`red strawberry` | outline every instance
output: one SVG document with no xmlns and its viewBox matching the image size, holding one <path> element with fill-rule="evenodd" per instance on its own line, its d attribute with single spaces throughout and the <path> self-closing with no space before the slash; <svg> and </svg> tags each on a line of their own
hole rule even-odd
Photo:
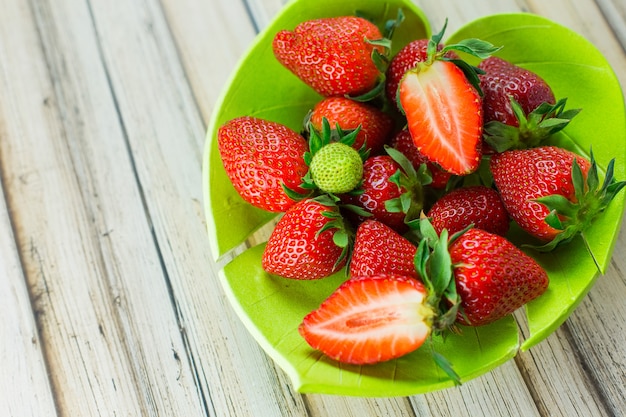
<svg viewBox="0 0 626 417">
<path fill-rule="evenodd" d="M 478 228 L 503 236 L 508 232 L 510 219 L 498 193 L 494 189 L 480 185 L 456 188 L 443 196 L 434 203 L 427 213 L 435 230 L 439 233 L 445 228 L 451 234 L 462 230 L 471 224 Z"/>
<path fill-rule="evenodd" d="M 358 150 L 365 144 L 372 154 L 378 154 L 383 150 L 383 146 L 386 142 L 391 134 L 394 126 L 394 121 L 390 116 L 372 105 L 350 99 L 345 97 L 336 96 L 326 98 L 317 103 L 310 116 L 310 122 L 315 129 L 322 130 L 323 124 L 323 117 L 327 119 L 332 129 L 337 125 L 344 130 L 352 130 L 361 127 L 352 146 Z"/>
<path fill-rule="evenodd" d="M 323 278 L 337 271 L 345 265 L 348 240 L 338 208 L 327 199 L 320 197 L 315 199 L 306 199 L 299 202 L 290 208 L 278 222 L 271 234 L 264 251 L 262 258 L 262 268 L 269 273 L 287 278 L 307 280 Z M 345 242 L 341 247 L 334 242 Z"/>
<path fill-rule="evenodd" d="M 446 58 L 445 54 L 458 46 L 445 46 L 438 52 L 437 48 L 444 33 L 445 28 L 429 41 L 427 59 L 405 73 L 399 86 L 398 95 L 400 106 L 406 117 L 408 128 L 418 150 L 432 162 L 436 162 L 445 170 L 456 175 L 465 175 L 477 170 L 481 159 L 482 135 L 482 117 L 481 100 L 478 90 L 478 79 L 474 68 L 463 61 Z M 491 44 L 473 39 L 472 44 L 466 43 L 465 51 L 479 57 L 484 57 L 497 50 Z"/>
<path fill-rule="evenodd" d="M 555 97 L 550 86 L 537 74 L 513 64 L 499 57 L 492 56 L 479 63 L 478 67 L 486 73 L 479 75 L 481 88 L 484 94 L 483 101 L 484 119 L 485 123 L 495 120 L 513 126 L 518 126 L 519 122 L 511 108 L 510 95 L 519 103 L 525 114 L 529 114 L 541 104 L 545 102 L 552 104 L 556 103 Z"/>
<path fill-rule="evenodd" d="M 403 79 L 399 88 L 399 97 L 401 105 L 407 119 L 408 127 L 417 149 L 431 161 L 436 163 L 451 174 L 464 175 L 471 173 L 477 169 L 481 159 L 482 114 L 480 97 L 459 68 L 452 62 L 436 61 L 428 66 L 422 66 L 408 72 Z"/>
<path fill-rule="evenodd" d="M 604 183 L 599 185 L 597 168 L 593 155 L 590 161 L 570 151 L 552 146 L 544 146 L 535 148 L 507 151 L 492 156 L 490 165 L 495 185 L 510 216 L 529 234 L 545 242 L 551 242 L 542 248 L 548 251 L 560 243 L 568 241 L 587 227 L 595 216 L 602 212 L 618 192 L 626 185 L 626 181 L 616 182 L 612 175 L 614 160 L 610 161 Z"/>
<path fill-rule="evenodd" d="M 483 92 L 483 107 L 486 138 L 487 142 L 498 152 L 513 148 L 521 148 L 537 146 L 543 139 L 564 128 L 579 110 L 563 111 L 565 104 L 565 100 L 556 101 L 553 91 L 546 81 L 537 74 L 498 57 L 491 56 L 483 61 L 477 66 L 486 73 L 480 76 L 480 86 Z M 549 123 L 545 121 L 552 119 Z"/>
<path fill-rule="evenodd" d="M 421 164 L 426 164 L 433 180 L 429 185 L 435 189 L 444 189 L 453 175 L 442 169 L 438 164 L 431 162 L 417 149 L 409 131 L 406 129 L 402 129 L 390 140 L 390 146 L 396 149 L 405 155 L 411 162 L 414 168 L 417 170 Z"/>
<path fill-rule="evenodd" d="M 457 291 L 461 299 L 460 309 L 457 317 L 459 322 L 474 326 L 485 325 L 508 315 L 545 292 L 548 286 L 548 276 L 544 269 L 531 258 L 502 236 L 496 235 L 480 229 L 473 228 L 464 233 L 450 244 L 449 251 L 451 260 L 453 265 Z"/>
<path fill-rule="evenodd" d="M 308 151 L 307 141 L 299 134 L 285 126 L 275 122 L 252 117 L 239 117 L 226 122 L 218 131 L 218 147 L 225 170 L 233 185 L 244 200 L 257 207 L 274 212 L 284 212 L 296 202 L 285 193 L 283 185 L 301 193 L 307 193 L 300 186 L 308 168 L 303 158 L 304 153 Z"/>
<path fill-rule="evenodd" d="M 371 57 L 374 48 L 384 54 L 384 47 L 372 45 L 368 40 L 377 40 L 384 38 L 376 25 L 360 17 L 348 16 L 308 20 L 297 25 L 294 31 L 282 30 L 275 35 L 273 42 L 273 52 L 278 61 L 316 91 L 323 96 L 344 95 L 360 95 L 374 88 L 379 79 L 380 72 Z"/>
<path fill-rule="evenodd" d="M 381 274 L 369 277 L 350 279 L 343 284 L 321 304 L 319 308 L 308 314 L 299 327 L 299 332 L 309 345 L 337 361 L 353 364 L 372 364 L 397 358 L 418 349 L 431 333 L 434 311 L 427 303 L 427 292 L 421 283 L 411 278 L 401 276 Z"/>
<path fill-rule="evenodd" d="M 400 232 L 407 230 L 405 222 L 417 218 L 423 206 L 423 193 L 421 180 L 411 167 L 404 167 L 388 155 L 380 155 L 368 158 L 363 164 L 362 191 L 357 194 L 343 195 L 341 200 L 345 203 L 356 205 L 372 215 L 371 218 L 379 221 Z M 406 163 L 410 165 L 407 159 Z"/>
<path fill-rule="evenodd" d="M 429 41 L 428 39 L 417 39 L 404 46 L 392 59 L 387 69 L 386 73 L 385 90 L 388 101 L 398 110 L 397 97 L 397 91 L 402 78 L 407 71 L 414 68 L 420 63 L 426 61 L 428 56 L 427 52 L 427 48 Z M 445 55 L 450 58 L 457 58 L 458 56 L 452 50 Z M 443 45 L 439 44 L 438 50 L 442 49 Z"/>
<path fill-rule="evenodd" d="M 360 224 L 356 232 L 349 270 L 351 277 L 362 277 L 383 274 L 396 274 L 415 278 L 419 278 L 413 262 L 417 248 L 410 241 L 388 226 L 375 220 L 367 220 Z"/>
</svg>

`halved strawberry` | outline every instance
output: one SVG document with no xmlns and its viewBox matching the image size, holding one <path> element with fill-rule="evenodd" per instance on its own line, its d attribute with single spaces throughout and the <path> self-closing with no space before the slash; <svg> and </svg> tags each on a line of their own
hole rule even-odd
<svg viewBox="0 0 626 417">
<path fill-rule="evenodd" d="M 404 76 L 399 88 L 400 103 L 407 119 L 408 127 L 417 149 L 431 161 L 437 163 L 445 170 L 456 175 L 466 175 L 477 169 L 481 159 L 482 114 L 480 97 L 459 68 L 452 62 L 436 61 L 429 65 L 421 65 Z"/>
<path fill-rule="evenodd" d="M 432 178 L 432 182 L 428 185 L 434 189 L 444 189 L 452 177 L 452 174 L 444 170 L 437 164 L 429 161 L 417 148 L 408 129 L 405 128 L 401 130 L 391 139 L 390 144 L 391 147 L 401 152 L 412 164 L 416 171 L 418 170 L 421 164 L 426 164 Z"/>
<path fill-rule="evenodd" d="M 374 276 L 350 279 L 343 284 L 315 310 L 306 316 L 299 327 L 299 332 L 310 346 L 321 351 L 328 356 L 341 362 L 353 364 L 372 364 L 397 358 L 418 349 L 430 335 L 435 312 L 427 303 L 428 294 L 423 285 L 414 279 L 405 276 L 381 274 Z"/>
<path fill-rule="evenodd" d="M 446 46 L 438 52 L 437 47 L 443 35 L 443 30 L 431 39 L 428 46 L 428 58 L 406 73 L 400 83 L 398 95 L 400 106 L 407 119 L 408 128 L 419 151 L 432 161 L 437 163 L 445 170 L 456 175 L 466 175 L 478 169 L 481 158 L 483 118 L 478 76 L 475 68 L 461 60 L 448 58 L 445 54 L 450 50 L 461 49 L 475 56 L 484 57 L 497 50 L 491 44 L 477 40 Z"/>
<path fill-rule="evenodd" d="M 398 110 L 398 106 L 396 98 L 398 87 L 402 78 L 407 71 L 415 67 L 421 62 L 426 61 L 428 57 L 427 50 L 429 39 L 417 39 L 412 41 L 401 49 L 391 60 L 386 72 L 385 91 L 388 101 Z M 455 52 L 451 51 L 447 54 L 449 58 L 458 58 Z M 443 48 L 443 44 L 438 46 L 439 50 Z"/>
</svg>

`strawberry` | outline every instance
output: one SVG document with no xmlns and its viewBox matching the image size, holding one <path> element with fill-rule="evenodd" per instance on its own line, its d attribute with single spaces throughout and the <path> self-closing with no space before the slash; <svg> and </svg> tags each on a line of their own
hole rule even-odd
<svg viewBox="0 0 626 417">
<path fill-rule="evenodd" d="M 268 240 L 262 258 L 262 267 L 268 273 L 288 278 L 304 280 L 319 279 L 330 275 L 336 272 L 345 265 L 349 239 L 342 219 L 338 209 L 331 200 L 323 196 L 313 199 L 304 199 L 292 206 L 277 223 Z"/>
<path fill-rule="evenodd" d="M 415 171 L 411 164 L 404 156 L 390 148 L 385 149 L 394 155 L 381 155 L 369 157 L 363 164 L 363 179 L 359 192 L 341 196 L 342 201 L 347 204 L 351 204 L 361 208 L 371 214 L 371 218 L 379 221 L 400 232 L 408 229 L 405 223 L 418 218 L 423 206 L 423 186 L 430 181 L 430 177 L 422 170 Z M 364 220 L 361 216 L 360 221 Z"/>
<path fill-rule="evenodd" d="M 426 61 L 428 57 L 427 48 L 429 41 L 428 39 L 416 39 L 407 44 L 394 55 L 390 62 L 386 72 L 385 89 L 386 96 L 388 100 L 395 108 L 399 110 L 397 102 L 397 91 L 402 78 L 408 70 L 415 68 L 420 63 Z M 450 51 L 445 55 L 449 58 L 458 58 L 455 52 Z M 438 50 L 442 49 L 444 45 L 440 44 Z"/>
<path fill-rule="evenodd" d="M 407 157 L 415 169 L 418 170 L 420 165 L 425 163 L 432 177 L 432 181 L 429 185 L 435 189 L 444 189 L 453 175 L 444 170 L 437 164 L 429 161 L 417 148 L 408 129 L 404 128 L 391 138 L 390 146 L 399 151 Z"/>
<path fill-rule="evenodd" d="M 545 292 L 549 283 L 547 273 L 536 261 L 503 237 L 473 227 L 450 243 L 449 251 L 451 262 L 455 266 L 453 272 L 457 290 L 461 300 L 460 308 L 457 317 L 458 321 L 466 325 L 477 326 L 488 324 L 508 315 Z"/>
<path fill-rule="evenodd" d="M 304 21 L 297 25 L 293 31 L 281 30 L 273 38 L 273 52 L 279 62 L 317 92 L 324 96 L 364 94 L 375 87 L 381 74 L 371 55 L 375 49 L 380 54 L 387 53 L 383 46 L 375 45 L 369 41 L 381 40 L 383 36 L 377 26 L 365 19 L 353 16 L 342 16 Z"/>
<path fill-rule="evenodd" d="M 401 275 L 418 279 L 414 264 L 414 259 L 417 247 L 407 239 L 391 228 L 383 223 L 371 219 L 365 221 L 358 226 L 355 237 L 349 268 L 350 276 L 358 276 L 363 277 L 387 273 Z"/>
<path fill-rule="evenodd" d="M 321 351 L 328 356 L 338 361 L 351 364 L 371 364 L 398 358 L 419 348 L 430 335 L 435 312 L 427 303 L 427 291 L 421 283 L 409 277 L 387 274 L 380 274 L 372 276 L 350 279 L 344 283 L 323 302 L 319 308 L 306 315 L 298 329 L 301 335 L 310 346 Z"/>
<path fill-rule="evenodd" d="M 564 128 L 579 111 L 579 109 L 564 111 L 566 99 L 556 101 L 554 93 L 546 81 L 537 74 L 498 57 L 491 56 L 483 60 L 477 67 L 485 72 L 479 76 L 481 88 L 484 94 L 482 103 L 485 135 L 487 143 L 498 152 L 513 148 L 518 149 L 537 146 L 543 139 Z"/>
<path fill-rule="evenodd" d="M 406 116 L 408 128 L 418 150 L 430 160 L 440 165 L 444 170 L 456 175 L 466 175 L 473 172 L 478 168 L 482 154 L 482 109 L 475 69 L 463 61 L 448 58 L 444 55 L 451 50 L 462 48 L 473 55 L 484 58 L 498 49 L 489 44 L 478 40 L 445 46 L 440 51 L 436 50 L 444 33 L 445 25 L 443 30 L 430 39 L 427 49 L 427 59 L 405 73 L 398 88 L 398 96 L 400 107 Z"/>
<path fill-rule="evenodd" d="M 458 232 L 470 225 L 503 236 L 508 232 L 510 219 L 498 193 L 494 189 L 481 185 L 474 185 L 455 189 L 444 195 L 433 204 L 426 214 L 438 234 L 445 228 L 451 234 Z"/>
<path fill-rule="evenodd" d="M 353 146 L 357 150 L 364 146 L 370 150 L 370 154 L 379 154 L 383 150 L 383 146 L 387 141 L 393 130 L 394 122 L 391 116 L 372 105 L 347 98 L 347 97 L 336 96 L 326 98 L 318 102 L 313 109 L 310 115 L 310 122 L 312 126 L 318 130 L 322 130 L 322 124 L 323 118 L 327 119 L 331 127 L 337 126 L 344 130 L 351 130 L 360 127 L 360 131 L 355 139 Z"/>
<path fill-rule="evenodd" d="M 273 212 L 284 212 L 296 202 L 283 189 L 287 187 L 299 193 L 306 193 L 305 189 L 301 188 L 302 178 L 307 172 L 308 168 L 303 157 L 308 150 L 307 142 L 301 135 L 287 127 L 278 123 L 253 117 L 238 117 L 227 122 L 218 129 L 218 147 L 225 170 L 234 187 L 245 201 L 259 208 Z"/>
<path fill-rule="evenodd" d="M 553 146 L 543 146 L 520 150 L 510 150 L 492 156 L 490 166 L 495 185 L 509 214 L 526 232 L 547 244 L 536 249 L 551 250 L 561 243 L 567 242 L 587 228 L 595 217 L 606 208 L 615 195 L 626 185 L 626 181 L 617 182 L 613 177 L 614 160 L 610 160 L 603 184 L 599 183 L 597 166 L 593 156 L 588 160 L 570 151 Z"/>
</svg>

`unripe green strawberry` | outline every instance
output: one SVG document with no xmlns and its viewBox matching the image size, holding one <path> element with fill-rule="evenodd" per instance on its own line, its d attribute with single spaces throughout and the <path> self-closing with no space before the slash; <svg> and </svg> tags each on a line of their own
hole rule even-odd
<svg viewBox="0 0 626 417">
<path fill-rule="evenodd" d="M 311 176 L 314 182 L 321 191 L 335 194 L 346 193 L 353 190 L 360 183 L 363 173 L 363 163 L 359 154 L 355 149 L 345 144 L 339 142 L 335 142 L 322 147 L 313 157 L 310 166 Z"/>
</svg>

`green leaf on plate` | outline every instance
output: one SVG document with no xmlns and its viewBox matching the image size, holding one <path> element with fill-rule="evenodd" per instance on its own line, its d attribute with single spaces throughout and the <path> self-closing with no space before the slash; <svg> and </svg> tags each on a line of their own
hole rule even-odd
<svg viewBox="0 0 626 417">
<path fill-rule="evenodd" d="M 397 8 L 402 6 L 406 19 L 394 34 L 394 53 L 411 40 L 430 37 L 430 29 L 425 15 L 409 0 L 298 0 L 290 2 L 257 38 L 232 75 L 219 100 L 208 130 L 203 169 L 206 215 L 213 254 L 216 258 L 236 247 L 276 215 L 254 208 L 243 201 L 230 184 L 222 166 L 216 143 L 217 129 L 227 120 L 244 114 L 278 121 L 299 132 L 304 116 L 320 97 L 275 61 L 271 48 L 272 35 L 282 29 L 291 29 L 304 20 L 321 17 L 355 14 L 357 10 L 377 19 L 380 26 L 397 15 Z M 253 337 L 289 376 L 299 391 L 357 396 L 402 396 L 427 392 L 455 385 L 436 364 L 428 345 L 400 359 L 371 366 L 354 366 L 337 363 L 310 348 L 300 336 L 297 329 L 303 317 L 318 306 L 345 278 L 345 270 L 323 280 L 309 281 L 289 280 L 269 275 L 260 267 L 264 244 L 251 248 L 239 255 L 220 272 L 220 279 L 231 304 Z M 582 112 L 562 131 L 555 135 L 550 142 L 587 156 L 591 147 L 601 170 L 615 157 L 615 175 L 618 180 L 626 179 L 626 120 L 623 97 L 618 80 L 606 60 L 590 42 L 572 31 L 537 15 L 518 13 L 488 16 L 469 23 L 452 35 L 445 43 L 455 43 L 467 38 L 478 38 L 503 47 L 496 55 L 538 73 L 553 87 L 557 99 L 567 97 L 568 108 L 582 108 Z M 483 374 L 512 358 L 521 349 L 528 349 L 547 337 L 570 315 L 609 263 L 622 218 L 626 199 L 623 190 L 608 208 L 581 237 L 551 253 L 543 254 L 527 250 L 548 272 L 550 285 L 546 293 L 526 306 L 530 336 L 520 345 L 517 325 L 512 316 L 480 328 L 464 328 L 461 335 L 451 334 L 444 340 L 435 337 L 432 348 L 451 363 L 463 382 Z M 519 245 L 529 240 L 518 228 L 512 227 L 509 238 Z M 476 57 L 467 59 L 476 65 Z"/>
</svg>

